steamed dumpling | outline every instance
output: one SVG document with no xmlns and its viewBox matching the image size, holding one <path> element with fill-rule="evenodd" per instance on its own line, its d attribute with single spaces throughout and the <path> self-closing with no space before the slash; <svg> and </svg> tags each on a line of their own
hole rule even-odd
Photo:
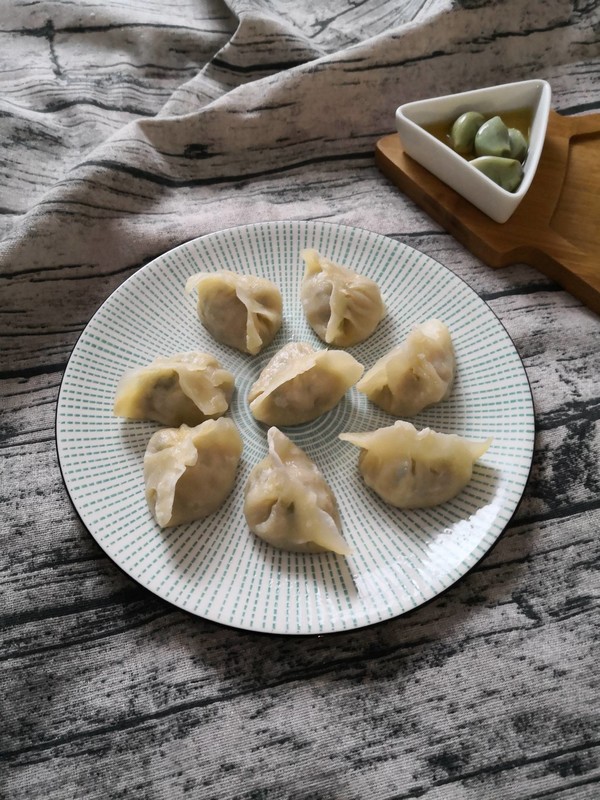
<svg viewBox="0 0 600 800">
<path fill-rule="evenodd" d="M 449 330 L 444 323 L 436 319 L 432 319 L 414 328 L 404 342 L 379 359 L 372 368 L 367 371 L 357 385 L 357 390 L 365 394 L 375 404 L 392 415 L 410 417 L 431 405 L 447 398 L 451 392 L 455 371 L 455 355 Z"/>
<path fill-rule="evenodd" d="M 365 433 L 343 433 L 339 438 L 360 447 L 359 467 L 365 483 L 387 503 L 400 508 L 426 508 L 445 502 L 458 494 L 471 479 L 473 465 L 489 448 L 492 439 L 481 442 L 470 442 L 459 436 L 439 433 L 427 428 L 419 431 L 410 423 L 398 420 L 394 425 Z"/>
<path fill-rule="evenodd" d="M 314 552 L 331 551 L 341 554 L 350 554 L 350 549 L 341 534 L 341 524 L 334 495 L 318 468 L 310 458 L 277 428 L 271 427 L 267 435 L 269 452 L 266 458 L 256 465 L 250 473 L 245 488 L 244 513 L 249 527 L 252 532 L 275 547 L 296 552 Z"/>
<path fill-rule="evenodd" d="M 208 516 L 220 507 L 232 490 L 243 446 L 241 437 L 234 423 L 229 419 L 222 418 L 217 420 L 209 420 L 191 428 L 187 426 L 159 430 L 151 437 L 144 458 L 144 474 L 146 498 L 157 523 L 163 528 L 189 522 Z"/>
<path fill-rule="evenodd" d="M 234 377 L 230 372 L 220 367 L 219 363 L 212 355 L 198 352 L 189 352 L 166 357 L 159 357 L 149 365 L 132 370 L 123 376 L 117 388 L 114 406 L 114 415 L 122 417 L 155 421 L 167 426 L 177 427 L 182 424 L 196 425 L 210 418 L 219 417 L 227 411 L 234 389 Z"/>
<path fill-rule="evenodd" d="M 203 325 L 216 340 L 246 353 L 255 355 L 273 340 L 281 325 L 282 319 L 282 299 L 279 289 L 270 280 L 252 275 L 242 275 L 226 270 L 214 273 L 199 273 L 190 277 L 186 284 L 186 293 L 197 288 L 198 298 L 197 305 L 198 315 Z"/>
<path fill-rule="evenodd" d="M 362 375 L 363 367 L 349 353 L 332 350 L 315 351 L 310 344 L 293 342 L 287 344 L 273 356 L 250 389 L 248 399 L 253 416 L 259 421 L 270 425 L 291 426 L 311 421 L 333 408 L 341 399 L 344 394 Z"/>
<path fill-rule="evenodd" d="M 377 284 L 369 278 L 359 275 L 346 267 L 334 263 L 323 257 L 315 249 L 309 249 L 302 252 L 306 267 L 301 289 L 301 300 L 306 318 L 317 335 L 326 343 L 341 347 L 346 347 L 357 344 L 371 335 L 385 314 L 385 307 Z"/>
</svg>

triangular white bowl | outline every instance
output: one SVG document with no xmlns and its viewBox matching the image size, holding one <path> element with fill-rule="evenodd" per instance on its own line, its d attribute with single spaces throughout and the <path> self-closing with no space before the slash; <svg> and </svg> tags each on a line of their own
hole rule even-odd
<svg viewBox="0 0 600 800">
<path fill-rule="evenodd" d="M 407 103 L 399 107 L 396 112 L 396 125 L 405 152 L 499 224 L 507 221 L 516 209 L 528 190 L 535 174 L 544 144 L 550 107 L 551 91 L 549 83 L 543 80 L 527 80 Z M 487 116 L 526 108 L 531 109 L 532 119 L 528 152 L 524 165 L 524 174 L 521 184 L 515 192 L 509 192 L 496 184 L 448 146 L 426 131 L 422 126 L 455 119 L 467 110 L 476 110 Z"/>
</svg>

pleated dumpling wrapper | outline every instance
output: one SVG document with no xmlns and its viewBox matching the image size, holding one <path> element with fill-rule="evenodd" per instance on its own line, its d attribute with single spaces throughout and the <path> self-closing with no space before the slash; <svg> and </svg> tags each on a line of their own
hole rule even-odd
<svg viewBox="0 0 600 800">
<path fill-rule="evenodd" d="M 365 483 L 387 503 L 400 508 L 428 508 L 444 502 L 456 496 L 471 480 L 474 463 L 487 451 L 492 441 L 491 437 L 483 442 L 472 442 L 454 434 L 442 434 L 427 428 L 418 431 L 410 422 L 397 421 L 394 425 L 363 433 L 343 433 L 339 438 L 360 447 L 359 468 Z"/>
<path fill-rule="evenodd" d="M 456 366 L 455 355 L 450 333 L 446 325 L 438 319 L 432 319 L 415 327 L 404 341 L 381 358 L 363 376 L 356 386 L 358 391 L 365 394 L 375 404 L 392 415 L 407 417 L 413 416 L 429 406 L 447 398 L 452 390 Z"/>
<path fill-rule="evenodd" d="M 363 366 L 348 353 L 337 350 L 315 350 L 310 344 L 291 342 L 278 351 L 267 364 L 249 390 L 248 397 L 251 412 L 258 421 L 275 426 L 292 426 L 311 421 L 333 408 L 341 399 L 345 393 L 362 376 Z"/>
<path fill-rule="evenodd" d="M 250 530 L 256 535 L 275 547 L 295 552 L 307 552 L 312 553 L 330 551 L 347 556 L 351 552 L 341 533 L 341 522 L 334 494 L 316 465 L 309 457 L 276 427 L 270 427 L 267 436 L 269 452 L 267 456 L 252 469 L 245 486 L 244 513 Z"/>
<path fill-rule="evenodd" d="M 353 271 L 347 267 L 335 263 L 323 257 L 315 249 L 306 249 L 302 254 L 306 266 L 301 288 L 301 301 L 307 320 L 315 332 L 325 343 L 340 347 L 348 347 L 363 341 L 371 335 L 385 315 L 386 309 L 378 286 L 374 281 Z"/>
<path fill-rule="evenodd" d="M 214 419 L 227 412 L 234 389 L 234 377 L 230 372 L 222 368 L 217 360 L 210 354 L 198 352 L 190 352 L 167 357 L 159 357 L 149 365 L 129 371 L 121 379 L 117 388 L 114 406 L 114 415 L 121 417 L 156 421 L 167 426 L 176 427 L 182 424 L 196 425 L 208 419 Z"/>
<path fill-rule="evenodd" d="M 282 298 L 278 287 L 268 279 L 252 275 L 245 275 L 226 270 L 213 273 L 199 273 L 191 276 L 187 281 L 185 289 L 187 293 L 197 289 L 197 309 L 199 318 L 203 325 L 216 340 L 245 353 L 256 355 L 271 342 L 280 328 L 282 320 Z"/>
<path fill-rule="evenodd" d="M 146 500 L 158 524 L 163 528 L 198 520 L 211 514 L 223 504 L 233 488 L 243 447 L 242 439 L 235 425 L 229 418 L 206 421 L 195 427 L 183 426 L 159 430 L 150 438 L 144 458 L 144 473 Z"/>
</svg>

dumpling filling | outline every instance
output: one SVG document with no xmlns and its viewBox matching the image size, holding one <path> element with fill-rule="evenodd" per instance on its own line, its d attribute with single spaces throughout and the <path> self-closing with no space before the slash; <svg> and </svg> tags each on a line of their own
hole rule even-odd
<svg viewBox="0 0 600 800">
<path fill-rule="evenodd" d="M 186 284 L 186 293 L 196 289 L 198 294 L 197 309 L 199 318 L 203 325 L 216 340 L 245 353 L 255 355 L 273 340 L 281 325 L 282 319 L 282 296 L 277 286 L 267 279 L 252 275 L 244 275 L 224 270 L 216 273 L 199 273 L 190 277 Z"/>
<path fill-rule="evenodd" d="M 122 378 L 117 388 L 114 405 L 114 414 L 120 417 L 155 421 L 165 425 L 175 427 L 183 424 L 196 425 L 208 419 L 214 419 L 226 413 L 234 390 L 234 376 L 227 370 L 223 369 L 213 356 L 205 353 L 191 352 L 167 357 L 159 357 L 149 365 L 129 371 Z"/>
<path fill-rule="evenodd" d="M 248 399 L 253 416 L 262 423 L 279 426 L 292 426 L 311 421 L 333 408 L 341 399 L 345 393 L 362 376 L 363 368 L 350 354 L 341 351 L 331 350 L 316 351 L 309 344 L 293 342 L 287 344 L 273 356 L 250 389 Z"/>
<path fill-rule="evenodd" d="M 209 420 L 193 428 L 183 425 L 179 428 L 161 429 L 151 437 L 144 458 L 144 474 L 146 497 L 150 508 L 158 524 L 163 528 L 193 521 L 208 516 L 220 507 L 232 490 L 243 446 L 241 436 L 232 420 L 222 418 L 217 420 Z"/>
<path fill-rule="evenodd" d="M 454 351 L 449 330 L 443 322 L 433 319 L 414 328 L 404 342 L 379 359 L 357 384 L 356 389 L 365 394 L 375 404 L 392 415 L 408 417 L 415 415 L 427 407 L 447 398 L 452 390 L 456 364 Z"/>
<path fill-rule="evenodd" d="M 372 334 L 385 314 L 385 308 L 379 288 L 374 281 L 351 270 L 344 266 L 336 264 L 321 256 L 316 250 L 309 249 L 302 252 L 306 267 L 301 289 L 301 299 L 306 318 L 317 335 L 326 343 L 341 347 L 347 347 L 359 343 Z"/>
<path fill-rule="evenodd" d="M 409 422 L 399 421 L 392 426 L 365 433 L 343 433 L 339 438 L 360 447 L 359 468 L 365 483 L 387 503 L 400 508 L 426 508 L 440 504 L 456 496 L 471 480 L 474 463 L 487 451 L 492 442 L 491 438 L 483 442 L 472 442 L 453 434 L 449 435 L 436 432 L 428 428 L 418 430 Z"/>
<path fill-rule="evenodd" d="M 341 523 L 334 494 L 316 465 L 308 456 L 277 428 L 271 427 L 267 435 L 269 452 L 266 458 L 254 467 L 245 486 L 244 512 L 247 523 L 252 532 L 275 547 L 296 552 L 315 552 L 332 551 L 345 556 L 351 552 L 341 533 Z"/>
</svg>

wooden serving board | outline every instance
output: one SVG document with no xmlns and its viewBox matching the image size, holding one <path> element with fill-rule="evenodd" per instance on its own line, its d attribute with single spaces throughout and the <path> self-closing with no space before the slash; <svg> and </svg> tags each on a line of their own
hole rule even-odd
<svg viewBox="0 0 600 800">
<path fill-rule="evenodd" d="M 489 266 L 500 267 L 519 262 L 534 266 L 600 315 L 600 114 L 565 117 L 551 110 L 543 150 L 535 177 L 529 190 L 517 209 L 507 222 L 498 224 L 404 153 L 399 136 L 393 133 L 380 139 L 376 146 L 376 161 L 381 171 L 444 228 Z"/>
</svg>

